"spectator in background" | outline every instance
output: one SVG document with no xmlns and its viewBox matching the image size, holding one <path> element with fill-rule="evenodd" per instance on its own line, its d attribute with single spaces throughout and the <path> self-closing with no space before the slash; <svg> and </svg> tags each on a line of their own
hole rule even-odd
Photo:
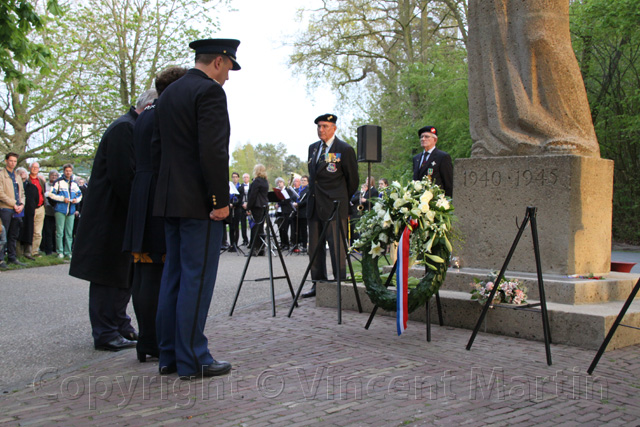
<svg viewBox="0 0 640 427">
<path fill-rule="evenodd" d="M 303 253 L 307 253 L 307 206 L 309 190 L 308 185 L 308 175 L 303 175 L 300 180 L 300 186 L 298 189 L 298 201 L 294 205 L 297 211 L 296 221 L 297 219 L 296 230 L 296 243 L 299 247 L 299 251 Z"/>
<path fill-rule="evenodd" d="M 43 236 L 40 250 L 44 251 L 45 255 L 50 255 L 56 251 L 56 230 L 55 209 L 56 201 L 48 197 L 49 194 L 53 188 L 54 183 L 59 177 L 59 173 L 55 170 L 51 170 L 48 175 L 48 180 L 45 184 L 45 204 L 44 209 L 45 213 L 43 229 Z"/>
<path fill-rule="evenodd" d="M 253 170 L 254 179 L 249 189 L 248 196 L 248 201 L 244 207 L 253 218 L 255 224 L 251 230 L 251 236 L 250 245 L 253 249 L 253 255 L 258 256 L 263 255 L 262 243 L 258 241 L 264 233 L 264 223 L 263 219 L 269 212 L 265 208 L 268 204 L 268 190 L 269 188 L 265 166 L 261 164 L 257 164 Z"/>
<path fill-rule="evenodd" d="M 8 263 L 22 266 L 26 265 L 17 260 L 16 247 L 22 221 L 25 200 L 25 196 L 22 179 L 16 175 L 15 170 L 18 160 L 18 154 L 10 152 L 5 155 L 5 167 L 0 172 L 0 217 L 5 229 L 7 245 L 6 243 Z M 2 253 L 2 260 L 4 257 L 4 253 Z"/>
<path fill-rule="evenodd" d="M 82 199 L 82 194 L 77 184 L 72 180 L 73 172 L 73 167 L 70 163 L 63 166 L 63 176 L 56 180 L 50 193 L 48 193 L 48 197 L 55 201 L 56 243 L 58 258 L 63 258 L 65 255 L 71 259 L 73 235 L 72 235 L 75 216 L 76 206 Z"/>
<path fill-rule="evenodd" d="M 42 239 L 43 226 L 45 219 L 45 205 L 47 200 L 45 195 L 46 189 L 46 184 L 44 179 L 39 175 L 40 167 L 38 162 L 33 162 L 30 166 L 29 182 L 37 189 L 38 197 L 34 214 L 34 221 L 32 245 L 32 249 L 31 256 L 35 257 L 37 256 L 41 256 L 39 252 Z"/>
<path fill-rule="evenodd" d="M 30 182 L 29 178 L 29 174 L 25 168 L 21 167 L 16 169 L 16 173 L 19 175 L 23 182 L 25 197 L 24 215 L 18 241 L 18 248 L 17 253 L 30 260 L 34 260 L 31 254 L 32 252 L 32 248 L 34 229 L 34 221 L 35 211 L 38 201 L 38 192 L 37 187 Z"/>
<path fill-rule="evenodd" d="M 241 206 L 244 206 L 248 203 L 248 193 L 250 185 L 250 174 L 246 173 L 242 175 L 243 182 L 238 189 L 242 201 Z M 240 219 L 240 225 L 242 232 L 242 246 L 249 246 L 249 239 L 247 233 L 247 210 L 243 207 L 243 214 Z"/>
</svg>

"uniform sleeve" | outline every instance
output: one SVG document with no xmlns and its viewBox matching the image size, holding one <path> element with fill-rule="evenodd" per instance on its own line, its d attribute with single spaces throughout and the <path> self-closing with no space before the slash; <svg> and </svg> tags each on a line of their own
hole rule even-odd
<svg viewBox="0 0 640 427">
<path fill-rule="evenodd" d="M 349 197 L 352 197 L 358 189 L 359 183 L 358 168 L 356 159 L 355 152 L 350 145 L 344 153 L 346 163 L 344 168 L 344 172 L 347 184 L 348 193 Z"/>
<path fill-rule="evenodd" d="M 446 196 L 452 197 L 453 183 L 453 167 L 452 160 L 449 154 L 447 153 L 444 158 L 440 166 L 440 173 L 443 184 L 444 191 Z"/>
<path fill-rule="evenodd" d="M 197 107 L 198 141 L 201 167 L 208 195 L 212 208 L 218 209 L 229 205 L 229 189 L 228 185 L 229 167 L 229 155 L 228 151 L 229 145 L 230 127 L 225 93 L 220 85 L 214 83 L 199 99 Z"/>
</svg>

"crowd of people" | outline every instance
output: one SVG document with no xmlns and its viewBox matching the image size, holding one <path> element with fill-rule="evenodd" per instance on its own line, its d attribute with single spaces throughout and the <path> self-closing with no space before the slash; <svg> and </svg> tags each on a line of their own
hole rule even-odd
<svg viewBox="0 0 640 427">
<path fill-rule="evenodd" d="M 82 198 L 87 188 L 84 178 L 74 177 L 72 164 L 65 164 L 62 168 L 63 172 L 62 177 L 57 170 L 49 171 L 47 179 L 41 171 L 39 162 L 33 162 L 28 165 L 29 169 L 17 166 L 19 159 L 18 154 L 11 152 L 5 155 L 5 166 L 0 172 L 0 215 L 1 219 L 0 232 L 0 268 L 7 268 L 9 264 L 26 266 L 18 257 L 32 261 L 44 255 L 55 255 L 60 258 L 71 257 L 74 237 L 82 206 Z M 6 253 L 7 261 L 3 261 Z"/>
<path fill-rule="evenodd" d="M 314 120 L 319 140 L 309 145 L 308 175 L 276 178 L 271 193 L 265 165 L 256 164 L 251 174 L 233 172 L 229 183 L 229 144 L 230 128 L 224 84 L 232 71 L 241 70 L 235 56 L 240 42 L 233 39 L 208 39 L 193 41 L 189 46 L 196 51 L 194 68 L 169 67 L 156 76 L 155 88 L 145 91 L 130 110 L 107 127 L 96 151 L 89 188 L 80 180 L 74 181 L 72 164 L 64 164 L 62 177 L 52 170 L 45 181 L 36 162 L 30 165 L 30 172 L 17 168 L 18 154 L 8 152 L 0 177 L 1 245 L 6 241 L 7 262 L 17 264 L 17 242 L 28 260 L 42 252 L 70 258 L 69 275 L 89 281 L 89 318 L 96 350 L 117 351 L 135 346 L 140 363 L 149 357 L 157 358 L 159 375 L 178 373 L 182 379 L 223 375 L 231 371 L 231 363 L 213 359 L 204 331 L 215 284 L 221 250 L 239 251 L 239 240 L 260 255 L 264 245 L 259 244 L 269 212 L 269 202 L 274 202 L 278 239 L 283 249 L 309 253 L 312 287 L 303 297 L 315 297 L 316 282 L 328 280 L 326 248 L 330 250 L 333 279 L 345 279 L 347 220 L 368 209 L 390 183 L 381 178 L 376 189 L 372 176 L 360 187 L 355 149 L 336 136 L 338 116 L 325 113 Z M 452 164 L 448 154 L 435 148 L 437 133 L 435 127 L 427 126 L 417 131 L 424 151 L 413 159 L 414 180 L 428 175 L 451 196 Z M 139 327 L 135 330 L 125 309 L 131 299 Z"/>
</svg>

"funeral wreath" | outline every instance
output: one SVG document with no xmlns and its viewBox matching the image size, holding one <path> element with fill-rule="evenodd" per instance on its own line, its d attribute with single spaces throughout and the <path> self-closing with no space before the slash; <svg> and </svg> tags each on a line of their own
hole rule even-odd
<svg viewBox="0 0 640 427">
<path fill-rule="evenodd" d="M 360 251 L 362 255 L 362 276 L 367 294 L 373 303 L 388 311 L 396 311 L 396 292 L 391 288 L 386 288 L 381 279 L 378 262 L 385 251 L 390 251 L 405 227 L 411 227 L 409 264 L 413 265 L 417 261 L 426 266 L 426 274 L 414 285 L 409 284 L 408 311 L 411 312 L 426 303 L 427 299 L 434 295 L 444 281 L 452 250 L 451 239 L 451 229 L 453 218 L 453 206 L 440 187 L 432 183 L 430 178 L 426 177 L 421 181 L 410 181 L 405 185 L 395 181 L 386 189 L 368 212 L 359 221 L 356 227 L 359 238 L 352 244 L 352 250 Z"/>
</svg>

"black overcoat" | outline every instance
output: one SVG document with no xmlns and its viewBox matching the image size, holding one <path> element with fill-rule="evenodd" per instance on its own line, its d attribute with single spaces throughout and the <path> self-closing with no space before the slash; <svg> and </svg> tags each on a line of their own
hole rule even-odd
<svg viewBox="0 0 640 427">
<path fill-rule="evenodd" d="M 31 245 L 33 240 L 35 210 L 39 200 L 38 188 L 27 179 L 23 184 L 24 188 L 25 198 L 24 216 L 22 219 L 22 225 L 18 240 L 24 244 Z"/>
<path fill-rule="evenodd" d="M 336 137 L 328 153 L 340 154 L 340 160 L 336 162 L 326 162 L 318 164 L 317 157 L 321 150 L 322 141 L 317 141 L 309 146 L 308 168 L 309 172 L 309 199 L 307 205 L 307 218 L 317 218 L 322 221 L 327 220 L 333 211 L 333 200 L 340 200 L 340 215 L 342 219 L 347 219 L 349 211 L 349 201 L 358 188 L 359 178 L 355 151 L 351 146 Z"/>
<path fill-rule="evenodd" d="M 135 171 L 133 147 L 133 126 L 138 115 L 132 107 L 129 112 L 112 123 L 103 135 L 96 153 L 89 183 L 90 190 L 84 200 L 82 216 L 77 232 L 69 274 L 75 277 L 94 282 L 101 285 L 122 288 L 131 287 L 130 275 L 132 262 L 131 254 L 122 252 L 124 235 L 132 183 Z"/>
<path fill-rule="evenodd" d="M 153 132 L 155 115 L 155 104 L 146 108 L 139 116 L 135 123 L 133 132 L 135 164 L 136 168 L 132 187 L 123 246 L 123 250 L 137 253 L 166 254 L 166 247 L 163 219 L 152 215 L 157 179 L 157 172 L 153 168 L 151 158 L 151 141 Z"/>
<path fill-rule="evenodd" d="M 152 146 L 152 159 L 155 165 L 160 165 L 153 212 L 155 216 L 201 219 L 209 219 L 209 215 L 213 208 L 220 209 L 229 205 L 228 167 L 229 157 L 228 151 L 230 131 L 226 97 L 223 87 L 198 69 L 191 69 L 184 76 L 168 86 L 157 101 Z"/>
<path fill-rule="evenodd" d="M 420 167 L 422 156 L 422 152 L 413 157 L 413 180 L 420 180 L 426 175 L 431 174 L 433 182 L 444 190 L 447 197 L 452 197 L 453 181 L 453 166 L 451 157 L 447 152 L 434 148 L 424 166 Z"/>
</svg>

